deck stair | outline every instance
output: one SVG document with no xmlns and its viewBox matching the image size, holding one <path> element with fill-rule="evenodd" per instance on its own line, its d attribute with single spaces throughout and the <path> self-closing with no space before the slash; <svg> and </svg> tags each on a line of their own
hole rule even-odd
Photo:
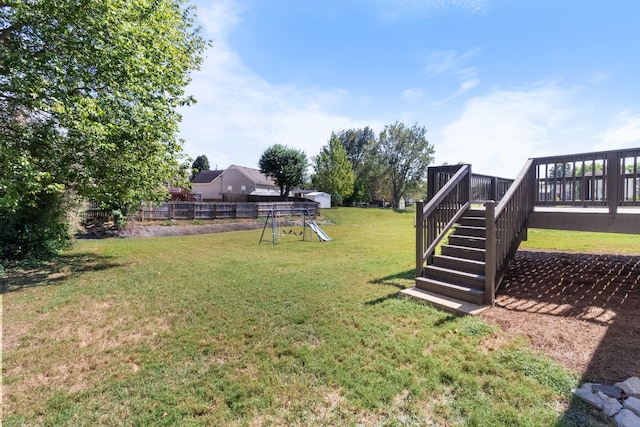
<svg viewBox="0 0 640 427">
<path fill-rule="evenodd" d="M 441 246 L 441 254 L 433 256 L 432 262 L 425 266 L 422 277 L 416 277 L 416 288 L 480 306 L 484 303 L 485 283 L 485 215 L 484 210 L 467 210 L 448 238 L 448 243 Z"/>
<path fill-rule="evenodd" d="M 528 228 L 639 234 L 638 219 L 640 212 L 640 147 L 626 149 L 528 159 L 514 180 L 472 173 L 470 164 L 429 167 L 427 171 L 427 196 L 425 201 L 416 201 L 416 272 L 415 287 L 404 291 L 433 304 L 454 312 L 477 313 L 473 306 L 486 307 L 495 304 L 496 292 L 503 280 L 520 243 L 527 238 Z M 483 210 L 472 207 L 483 205 Z"/>
</svg>

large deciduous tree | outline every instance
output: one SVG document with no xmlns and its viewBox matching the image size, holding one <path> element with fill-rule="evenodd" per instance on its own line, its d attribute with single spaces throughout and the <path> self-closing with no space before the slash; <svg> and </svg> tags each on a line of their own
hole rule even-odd
<svg viewBox="0 0 640 427">
<path fill-rule="evenodd" d="M 360 129 L 351 129 L 338 132 L 336 136 L 345 149 L 348 158 L 351 164 L 354 175 L 354 188 L 352 194 L 346 198 L 345 202 L 349 204 L 371 201 L 372 196 L 372 191 L 375 191 L 375 178 L 379 175 L 376 170 L 376 163 L 372 161 L 376 142 L 376 136 L 373 130 L 368 127 Z"/>
<path fill-rule="evenodd" d="M 415 124 L 410 128 L 400 121 L 386 126 L 379 136 L 377 155 L 385 169 L 391 185 L 391 190 L 394 207 L 398 207 L 401 198 L 413 191 L 417 190 L 426 179 L 427 167 L 433 160 L 434 148 L 425 137 L 426 129 Z"/>
<path fill-rule="evenodd" d="M 335 133 L 332 133 L 329 144 L 322 148 L 320 154 L 316 156 L 314 165 L 315 173 L 312 179 L 312 184 L 318 189 L 332 195 L 332 201 L 337 205 L 342 205 L 344 200 L 350 196 L 354 190 L 354 175 L 352 166 L 347 156 L 347 152 Z"/>
<path fill-rule="evenodd" d="M 99 203 L 104 207 L 125 210 L 141 200 L 156 200 L 166 196 L 164 184 L 184 175 L 185 166 L 180 142 L 177 137 L 179 116 L 175 109 L 192 101 L 184 92 L 191 71 L 199 67 L 206 44 L 195 27 L 192 12 L 183 0 L 41 0 L 0 1 L 0 212 L 0 259 L 37 256 L 61 246 L 68 236 L 63 220 L 66 199 L 71 195 L 78 195 Z"/>
<path fill-rule="evenodd" d="M 264 151 L 259 160 L 259 166 L 261 173 L 271 178 L 280 189 L 280 197 L 285 201 L 289 193 L 293 188 L 304 183 L 306 174 L 307 164 L 306 154 L 302 151 L 279 144 L 275 144 Z"/>
</svg>

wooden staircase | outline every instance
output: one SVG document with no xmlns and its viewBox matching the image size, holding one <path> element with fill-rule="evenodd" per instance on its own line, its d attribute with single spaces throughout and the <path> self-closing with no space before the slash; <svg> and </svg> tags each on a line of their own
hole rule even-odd
<svg viewBox="0 0 640 427">
<path fill-rule="evenodd" d="M 640 208 L 640 148 L 528 159 L 516 178 L 512 180 L 471 173 L 471 165 L 449 165 L 427 168 L 427 201 L 416 201 L 416 286 L 401 292 L 453 312 L 473 314 L 495 303 L 496 291 L 500 285 L 521 241 L 526 239 L 528 227 L 583 231 L 603 231 L 640 234 L 637 217 L 631 209 Z M 470 209 L 474 206 L 483 205 L 485 210 Z M 597 212 L 584 209 L 593 207 Z"/>
<path fill-rule="evenodd" d="M 448 244 L 441 245 L 441 255 L 433 255 L 432 262 L 424 267 L 422 276 L 416 278 L 416 288 L 458 300 L 478 305 L 483 305 L 485 300 L 485 211 L 468 209 L 448 237 Z"/>
</svg>

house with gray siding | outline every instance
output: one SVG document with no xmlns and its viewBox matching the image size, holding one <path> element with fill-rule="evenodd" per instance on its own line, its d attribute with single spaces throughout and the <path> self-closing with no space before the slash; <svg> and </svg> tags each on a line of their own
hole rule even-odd
<svg viewBox="0 0 640 427">
<path fill-rule="evenodd" d="M 273 193 L 275 190 L 279 195 L 279 190 L 275 183 L 256 169 L 235 165 L 230 165 L 226 170 L 213 170 L 202 171 L 192 179 L 192 192 L 195 194 L 201 194 L 202 201 L 223 201 L 223 194 L 246 195 L 260 193 Z"/>
</svg>

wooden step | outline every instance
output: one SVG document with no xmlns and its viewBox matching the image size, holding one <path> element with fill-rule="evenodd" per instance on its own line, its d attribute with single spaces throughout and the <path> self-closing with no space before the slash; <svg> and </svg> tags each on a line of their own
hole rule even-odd
<svg viewBox="0 0 640 427">
<path fill-rule="evenodd" d="M 439 267 L 468 273 L 484 275 L 485 271 L 485 265 L 484 261 L 475 260 L 445 255 L 435 255 L 433 258 L 433 265 Z"/>
<path fill-rule="evenodd" d="M 416 287 L 405 289 L 403 289 L 400 293 L 425 302 L 430 305 L 435 307 L 455 314 L 466 315 L 477 315 L 488 308 L 490 306 L 476 304 L 450 297 L 427 291 Z"/>
<path fill-rule="evenodd" d="M 448 297 L 454 298 L 458 300 L 480 305 L 484 304 L 484 290 L 476 289 L 472 287 L 456 284 L 449 282 L 423 277 L 418 277 L 415 281 L 416 287 L 420 289 Z"/>
<path fill-rule="evenodd" d="M 454 235 L 468 236 L 477 237 L 485 237 L 486 230 L 484 227 L 464 226 L 461 225 L 456 227 L 453 232 Z"/>
<path fill-rule="evenodd" d="M 486 245 L 485 238 L 481 237 L 467 236 L 452 234 L 448 238 L 448 243 L 451 245 L 473 248 L 485 249 Z"/>
<path fill-rule="evenodd" d="M 481 249 L 472 247 L 459 246 L 451 245 L 441 245 L 441 254 L 443 255 L 471 260 L 480 261 L 485 262 L 485 249 Z"/>
<path fill-rule="evenodd" d="M 484 228 L 486 224 L 486 219 L 487 218 L 483 217 L 464 216 L 459 220 L 460 225 L 465 226 L 480 227 Z"/>
<path fill-rule="evenodd" d="M 483 217 L 483 219 L 486 215 L 486 211 L 483 209 L 468 209 L 464 214 L 465 217 Z"/>
<path fill-rule="evenodd" d="M 469 287 L 481 290 L 484 290 L 485 283 L 485 278 L 484 274 L 470 273 L 440 267 L 433 265 L 427 265 L 423 271 L 423 277 L 439 281 L 451 283 L 462 286 Z"/>
</svg>

